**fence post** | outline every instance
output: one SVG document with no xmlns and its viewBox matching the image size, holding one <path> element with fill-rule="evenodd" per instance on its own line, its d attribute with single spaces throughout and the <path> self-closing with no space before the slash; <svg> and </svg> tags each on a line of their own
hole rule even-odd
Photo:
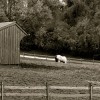
<svg viewBox="0 0 100 100">
<path fill-rule="evenodd" d="M 46 61 L 47 59 L 47 54 L 46 56 Z"/>
<path fill-rule="evenodd" d="M 3 90 L 4 92 L 3 86 L 3 82 L 1 82 L 1 100 L 3 100 Z"/>
<path fill-rule="evenodd" d="M 93 87 L 91 81 L 89 84 L 89 91 L 90 97 L 89 95 L 89 100 L 92 100 L 93 94 Z"/>
<path fill-rule="evenodd" d="M 49 87 L 47 81 L 46 84 L 46 100 L 49 100 Z"/>
<path fill-rule="evenodd" d="M 69 63 L 70 66 L 70 56 L 69 59 L 67 59 L 67 63 Z M 68 61 L 69 60 L 69 61 Z"/>
<path fill-rule="evenodd" d="M 94 64 L 94 55 L 93 57 L 93 66 Z"/>
<path fill-rule="evenodd" d="M 81 59 L 81 65 L 82 63 L 82 57 Z"/>
</svg>

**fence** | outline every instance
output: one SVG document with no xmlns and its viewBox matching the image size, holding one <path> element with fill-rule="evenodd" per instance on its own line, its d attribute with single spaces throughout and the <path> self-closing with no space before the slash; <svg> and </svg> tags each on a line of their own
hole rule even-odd
<svg viewBox="0 0 100 100">
<path fill-rule="evenodd" d="M 77 58 L 75 58 L 67 57 L 69 63 L 83 64 L 86 64 L 84 63 L 89 64 L 100 64 L 100 61 L 99 60 L 95 60 L 93 56 L 93 59 L 89 60 L 90 59 Z M 55 59 L 55 56 L 42 55 L 36 54 L 23 53 L 19 56 L 22 57 L 35 59 L 48 60 L 55 61 L 54 57 Z"/>
<path fill-rule="evenodd" d="M 59 86 L 49 86 L 47 82 L 45 86 L 6 86 L 2 83 L 4 82 L 1 82 L 1 94 L 0 97 L 1 95 L 1 100 L 4 100 L 4 96 L 8 96 L 6 97 L 10 96 L 14 97 L 14 96 L 18 97 L 21 96 L 19 97 L 26 96 L 24 97 L 29 96 L 33 96 L 42 97 L 46 97 L 46 100 L 49 100 L 50 97 L 54 97 L 63 98 L 61 97 L 68 98 L 73 98 L 77 97 L 78 98 L 83 97 L 87 97 L 90 99 L 88 100 L 93 100 L 91 99 L 95 96 L 96 97 L 100 97 L 100 94 L 93 94 L 93 90 L 100 90 L 100 87 L 93 87 L 94 82 L 93 84 L 93 82 L 89 82 L 89 86 L 87 87 L 73 87 Z M 50 90 L 85 90 L 89 92 L 86 94 L 84 94 L 82 93 L 83 94 L 79 93 L 81 94 L 56 94 L 58 93 L 54 94 L 56 93 L 51 93 Z M 3 91 L 7 89 L 14 90 L 45 90 L 45 93 L 25 93 L 27 92 L 23 93 L 6 93 Z"/>
</svg>

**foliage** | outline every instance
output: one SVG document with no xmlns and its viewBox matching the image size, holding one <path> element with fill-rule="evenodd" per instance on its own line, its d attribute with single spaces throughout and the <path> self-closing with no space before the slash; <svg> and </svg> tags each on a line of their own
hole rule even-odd
<svg viewBox="0 0 100 100">
<path fill-rule="evenodd" d="M 25 38 L 23 44 L 33 44 L 30 46 L 34 46 L 33 45 L 44 50 L 50 51 L 58 53 L 71 53 L 75 55 L 79 55 L 84 56 L 84 55 L 91 56 L 97 53 L 99 53 L 100 47 L 100 1 L 98 0 L 66 0 L 64 1 L 68 4 L 67 5 L 63 5 L 58 1 L 60 0 L 8 0 L 8 4 L 6 0 L 1 0 L 0 3 L 0 10 L 1 12 L 0 17 L 0 21 L 16 21 L 29 35 Z"/>
</svg>

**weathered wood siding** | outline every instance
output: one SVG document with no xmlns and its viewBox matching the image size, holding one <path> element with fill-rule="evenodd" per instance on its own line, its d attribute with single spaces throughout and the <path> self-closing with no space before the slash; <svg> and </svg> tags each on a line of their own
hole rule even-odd
<svg viewBox="0 0 100 100">
<path fill-rule="evenodd" d="M 10 26 L 0 30 L 0 63 L 3 64 L 19 64 L 20 62 L 20 42 L 22 38 L 23 38 L 25 34 L 15 25 L 11 25 L 13 26 Z"/>
</svg>

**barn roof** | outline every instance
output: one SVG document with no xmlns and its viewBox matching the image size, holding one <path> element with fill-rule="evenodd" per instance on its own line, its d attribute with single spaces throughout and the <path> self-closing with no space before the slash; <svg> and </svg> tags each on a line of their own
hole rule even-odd
<svg viewBox="0 0 100 100">
<path fill-rule="evenodd" d="M 14 22 L 3 22 L 1 23 L 0 24 L 0 28 L 3 27 L 7 26 L 13 23 Z"/>
<path fill-rule="evenodd" d="M 27 33 L 18 25 L 15 21 L 13 22 L 1 22 L 0 25 L 0 30 L 1 30 L 10 26 L 15 25 L 26 35 Z"/>
</svg>

